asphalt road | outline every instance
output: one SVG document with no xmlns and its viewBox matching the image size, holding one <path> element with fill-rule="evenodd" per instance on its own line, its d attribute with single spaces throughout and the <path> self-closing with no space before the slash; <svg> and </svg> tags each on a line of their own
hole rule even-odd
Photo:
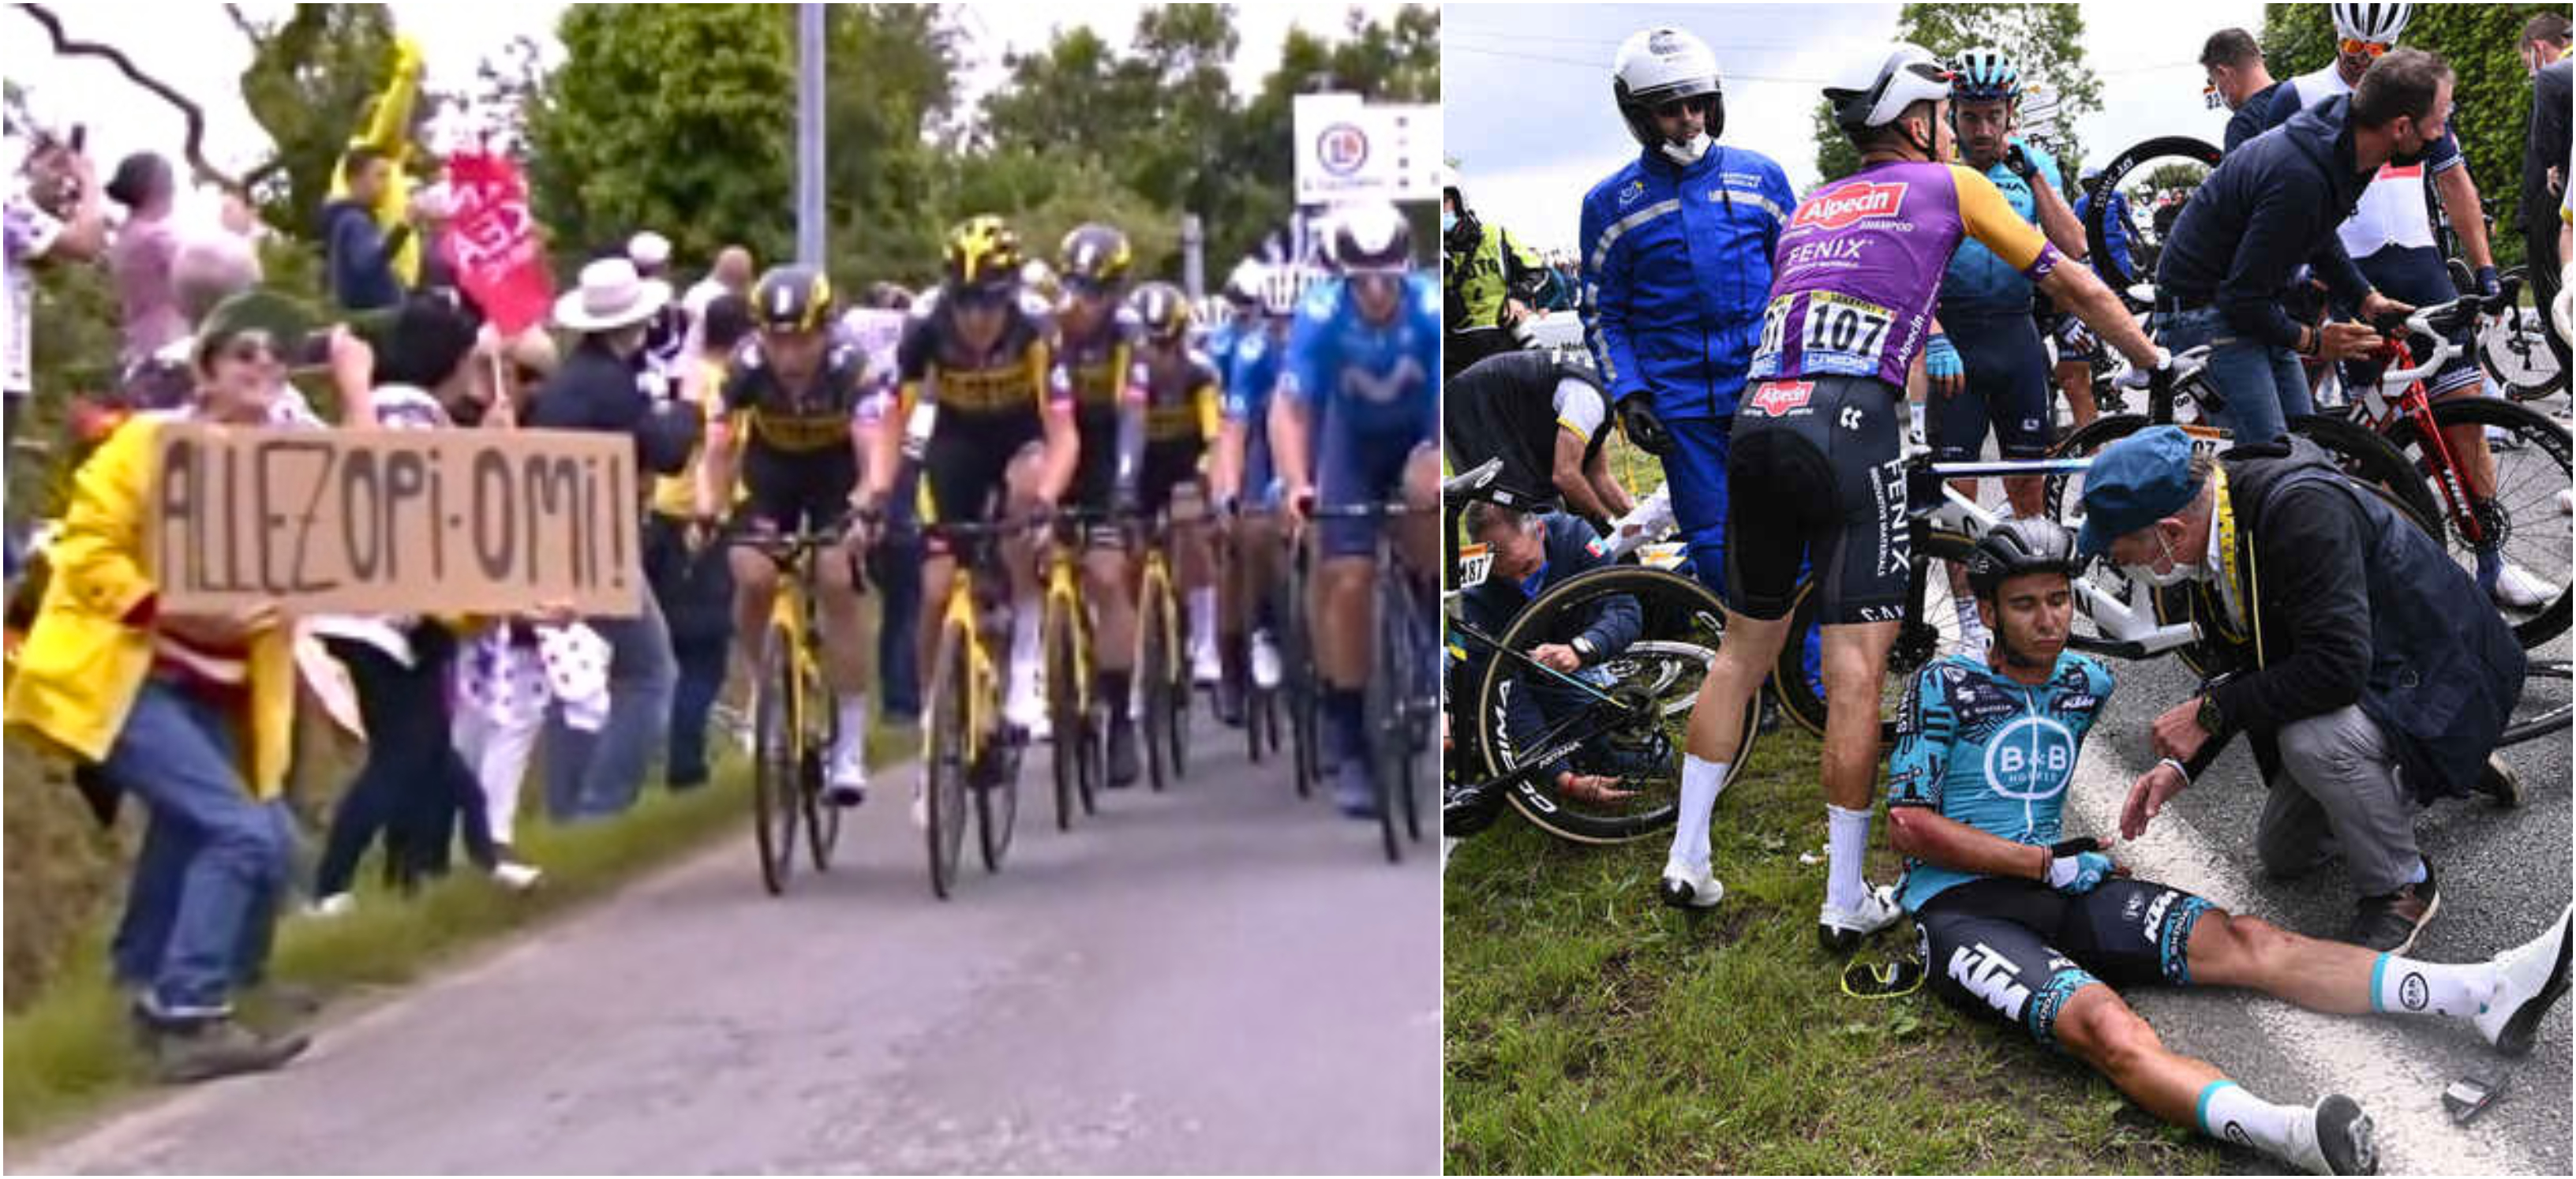
<svg viewBox="0 0 2576 1179">
<path fill-rule="evenodd" d="M 931 899 L 920 838 L 904 815 L 912 768 L 884 773 L 828 877 L 799 876 L 783 901 L 762 894 L 748 833 L 489 959 L 320 1033 L 315 1049 L 281 1073 L 187 1090 L 66 1141 L 13 1153 L 13 1171 L 308 1173 L 1438 1172 L 1440 1161 L 1439 887 L 1431 854 L 1387 866 L 1374 831 L 1290 792 L 1283 761 L 1247 766 L 1238 734 L 1202 720 L 1194 776 L 1169 794 L 1113 793 L 1090 823 L 1057 833 L 1037 762 L 1024 766 L 1020 837 L 999 877 L 970 862 L 957 900 Z"/>
</svg>

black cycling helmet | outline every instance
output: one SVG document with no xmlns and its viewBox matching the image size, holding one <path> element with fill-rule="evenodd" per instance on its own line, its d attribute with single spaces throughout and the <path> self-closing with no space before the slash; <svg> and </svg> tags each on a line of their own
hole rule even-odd
<svg viewBox="0 0 2576 1179">
<path fill-rule="evenodd" d="M 1968 579 L 1975 599 L 1992 600 L 2005 580 L 2025 573 L 2052 572 L 2073 576 L 2079 568 L 2074 537 L 2066 528 L 2044 517 L 2004 519 L 1977 541 L 1968 563 Z"/>
<path fill-rule="evenodd" d="M 951 287 L 1008 288 L 1016 286 L 1023 261 L 1019 240 L 1014 230 L 1001 217 L 981 214 L 955 226 L 946 238 L 944 252 L 944 276 Z"/>
<path fill-rule="evenodd" d="M 773 268 L 761 276 L 752 293 L 752 315 L 757 328 L 767 332 L 798 333 L 820 331 L 828 324 L 834 298 L 829 278 L 818 269 L 792 265 Z"/>
<path fill-rule="evenodd" d="M 1170 283 L 1157 281 L 1141 285 L 1128 297 L 1127 305 L 1136 317 L 1146 337 L 1158 343 L 1169 343 L 1185 336 L 1193 320 L 1193 309 L 1185 293 Z"/>
<path fill-rule="evenodd" d="M 1069 285 L 1088 285 L 1098 288 L 1113 288 L 1125 280 L 1132 265 L 1132 251 L 1127 235 L 1113 227 L 1099 223 L 1085 223 L 1070 231 L 1061 242 L 1056 267 L 1062 281 Z"/>
</svg>

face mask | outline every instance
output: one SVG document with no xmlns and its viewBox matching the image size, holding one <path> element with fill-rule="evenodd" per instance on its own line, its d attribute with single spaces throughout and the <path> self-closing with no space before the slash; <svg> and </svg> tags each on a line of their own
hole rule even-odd
<svg viewBox="0 0 2576 1179">
<path fill-rule="evenodd" d="M 1661 148 L 1670 160 L 1682 166 L 1688 166 L 1696 163 L 1704 156 L 1713 141 L 1707 133 L 1703 132 L 1686 141 L 1678 143 L 1667 141 Z"/>
<path fill-rule="evenodd" d="M 1458 219 L 1454 212 L 1444 210 L 1442 215 L 1441 227 L 1444 234 L 1454 230 Z"/>
<path fill-rule="evenodd" d="M 2163 536 L 2159 532 L 2158 541 L 2170 568 L 2159 574 L 2152 565 L 2126 565 L 2121 567 L 2128 576 L 2158 588 L 2166 588 L 2201 579 L 2205 576 L 2205 570 L 2200 565 L 2179 561 Z"/>
<path fill-rule="evenodd" d="M 2430 145 L 2429 140 L 2413 152 L 2394 152 L 2389 163 L 2399 167 L 2411 167 L 2422 163 L 2428 153 Z"/>
</svg>

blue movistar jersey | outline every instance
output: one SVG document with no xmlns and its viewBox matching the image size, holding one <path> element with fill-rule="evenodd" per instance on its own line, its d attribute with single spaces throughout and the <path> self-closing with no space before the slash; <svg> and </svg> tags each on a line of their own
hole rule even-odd
<svg viewBox="0 0 2576 1179">
<path fill-rule="evenodd" d="M 1257 330 L 1239 334 L 1231 351 L 1220 355 L 1224 378 L 1223 413 L 1228 420 L 1252 423 L 1257 427 L 1266 420 L 1272 393 L 1278 383 L 1286 342 L 1273 339 L 1267 331 Z"/>
<path fill-rule="evenodd" d="M 1394 321 L 1383 325 L 1366 323 L 1344 281 L 1337 279 L 1316 284 L 1300 305 L 1289 337 L 1278 393 L 1310 408 L 1318 406 L 1335 431 L 1378 438 L 1404 434 L 1419 442 L 1437 436 L 1442 310 L 1440 288 L 1433 276 L 1409 274 Z"/>
<path fill-rule="evenodd" d="M 2013 267 L 1980 242 L 1970 239 L 1962 242 L 1947 268 L 1940 287 L 1938 307 L 1941 314 L 2005 314 L 2030 311 L 2033 285 L 2019 268 Z M 2036 197 L 2029 185 L 2000 161 L 1985 171 L 2015 213 L 2031 225 L 2039 225 Z M 2035 166 L 2038 178 L 2054 188 L 2062 188 L 2056 162 L 2039 144 L 2019 141 Z"/>
<path fill-rule="evenodd" d="M 2032 687 L 2010 679 L 1976 659 L 1955 653 L 1923 668 L 1908 691 L 1900 716 L 1897 743 L 1889 761 L 1889 806 L 1930 806 L 1941 816 L 2023 845 L 2050 846 L 2061 840 L 2061 813 L 2084 737 L 2104 709 L 2115 682 L 2102 663 L 2082 655 L 2063 652 L 2046 684 Z M 1909 858 L 1898 899 L 1910 913 L 1947 888 L 1974 879 L 1975 875 Z"/>
<path fill-rule="evenodd" d="M 1226 375 L 1225 370 L 1230 368 L 1230 359 L 1240 341 L 1246 333 L 1240 320 L 1229 320 L 1211 327 L 1206 333 L 1203 344 L 1206 354 L 1215 360 L 1220 370 L 1221 379 Z"/>
</svg>

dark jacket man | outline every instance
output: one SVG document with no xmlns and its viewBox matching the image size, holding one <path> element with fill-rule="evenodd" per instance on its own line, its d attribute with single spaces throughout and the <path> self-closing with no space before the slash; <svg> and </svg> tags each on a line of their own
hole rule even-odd
<svg viewBox="0 0 2576 1179">
<path fill-rule="evenodd" d="M 2256 137 L 2228 154 L 2186 203 L 2165 244 L 2156 274 L 2161 296 L 2185 306 L 2215 304 L 2236 331 L 2284 348 L 2299 346 L 2300 326 L 2282 309 L 2281 298 L 2297 268 L 2305 262 L 2340 297 L 2357 304 L 2372 289 L 2339 242 L 2336 229 L 2354 209 L 2370 177 L 2357 169 L 2349 120 L 2350 98 L 2344 95 L 2299 112 L 2273 134 Z"/>
</svg>

